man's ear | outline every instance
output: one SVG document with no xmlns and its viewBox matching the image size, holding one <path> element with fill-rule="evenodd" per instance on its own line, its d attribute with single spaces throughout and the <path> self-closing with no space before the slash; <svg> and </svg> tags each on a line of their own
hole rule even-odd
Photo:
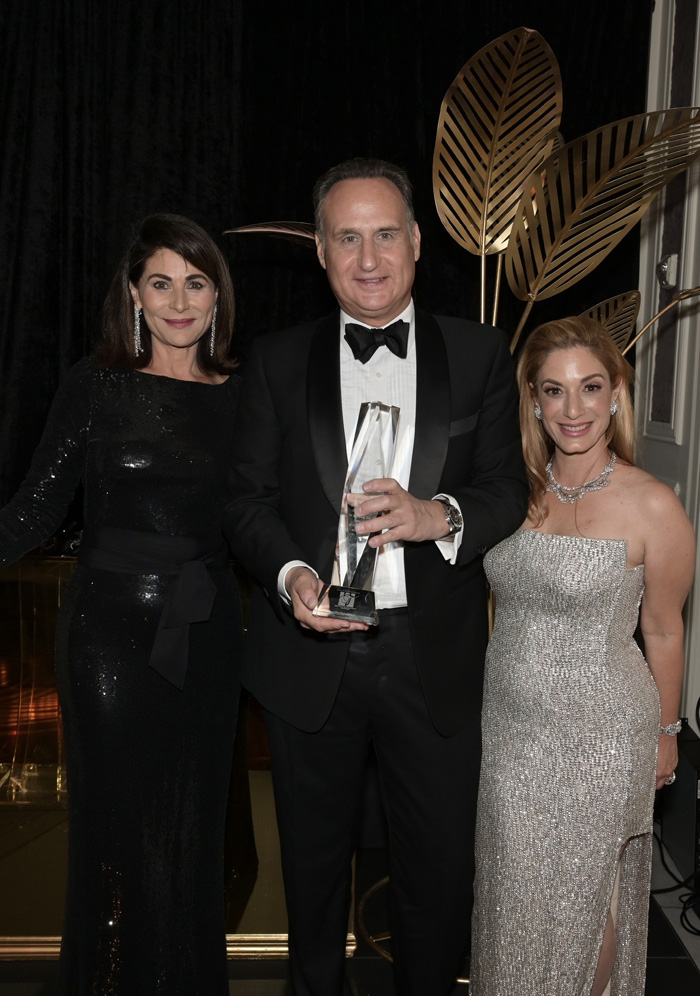
<svg viewBox="0 0 700 996">
<path fill-rule="evenodd" d="M 421 236 L 418 224 L 414 222 L 411 238 L 414 248 L 414 260 L 418 261 L 420 254 Z"/>
<path fill-rule="evenodd" d="M 316 231 L 314 238 L 315 238 L 317 257 L 321 266 L 326 269 L 324 246 L 320 235 Z"/>
</svg>

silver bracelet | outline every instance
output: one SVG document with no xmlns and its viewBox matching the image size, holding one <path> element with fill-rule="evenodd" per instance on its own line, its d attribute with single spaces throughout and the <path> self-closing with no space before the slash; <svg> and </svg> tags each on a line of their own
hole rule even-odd
<svg viewBox="0 0 700 996">
<path fill-rule="evenodd" d="M 679 719 L 677 722 L 670 724 L 666 726 L 661 726 L 659 729 L 659 733 L 671 736 L 675 736 L 681 731 L 682 727 L 682 720 Z"/>
</svg>

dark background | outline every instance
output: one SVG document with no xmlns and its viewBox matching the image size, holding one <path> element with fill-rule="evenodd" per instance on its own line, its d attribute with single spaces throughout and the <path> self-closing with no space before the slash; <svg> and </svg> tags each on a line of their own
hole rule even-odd
<svg viewBox="0 0 700 996">
<path fill-rule="evenodd" d="M 0 4 L 0 133 L 3 153 L 0 168 L 0 227 L 6 276 L 0 314 L 0 502 L 8 498 L 25 473 L 59 377 L 89 349 L 97 330 L 102 299 L 135 220 L 155 209 L 188 214 L 215 235 L 230 261 L 238 300 L 238 354 L 244 359 L 252 336 L 326 312 L 332 303 L 322 270 L 309 249 L 257 235 L 219 236 L 225 228 L 266 220 L 311 220 L 310 194 L 314 179 L 330 165 L 353 155 L 379 156 L 403 164 L 412 176 L 423 245 L 416 292 L 420 305 L 437 312 L 477 318 L 479 262 L 454 243 L 439 223 L 432 199 L 432 156 L 440 102 L 456 74 L 472 55 L 501 34 L 522 25 L 539 30 L 555 52 L 561 68 L 564 97 L 562 131 L 566 140 L 620 117 L 644 112 L 648 40 L 653 0 L 530 0 L 428 0 L 329 2 L 122 0 L 3 0 Z M 534 307 L 528 328 L 553 315 L 572 314 L 637 286 L 637 241 L 632 235 L 591 276 L 564 295 Z M 506 288 L 499 324 L 512 332 L 522 308 Z"/>
</svg>

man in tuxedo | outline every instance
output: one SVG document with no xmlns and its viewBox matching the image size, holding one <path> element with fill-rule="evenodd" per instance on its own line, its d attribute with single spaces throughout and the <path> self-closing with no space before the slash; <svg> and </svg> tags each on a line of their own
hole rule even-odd
<svg viewBox="0 0 700 996">
<path fill-rule="evenodd" d="M 446 996 L 452 989 L 469 938 L 473 863 L 473 828 L 479 770 L 481 689 L 487 630 L 485 585 L 480 554 L 522 524 L 527 504 L 511 358 L 502 332 L 472 322 L 434 317 L 413 306 L 412 285 L 421 243 L 405 171 L 384 161 L 355 159 L 330 169 L 314 190 L 317 253 L 341 309 L 327 317 L 255 341 L 241 396 L 230 511 L 232 549 L 262 586 L 253 597 L 243 682 L 266 710 L 289 921 L 290 967 L 294 996 L 340 996 L 349 992 L 343 966 L 351 887 L 351 862 L 358 833 L 369 750 L 376 753 L 390 843 L 390 911 L 396 990 L 402 996 Z M 356 508 L 357 515 L 384 514 L 357 527 L 379 551 L 374 581 L 379 619 L 378 626 L 312 615 L 324 582 L 331 579 L 341 501 L 360 403 L 374 400 L 401 408 L 392 475 L 365 483 L 368 498 Z"/>
</svg>

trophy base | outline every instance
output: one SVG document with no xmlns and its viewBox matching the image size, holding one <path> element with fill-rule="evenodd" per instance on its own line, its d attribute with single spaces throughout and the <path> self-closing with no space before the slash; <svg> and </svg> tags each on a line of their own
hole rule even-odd
<svg viewBox="0 0 700 996">
<path fill-rule="evenodd" d="M 375 604 L 375 597 L 373 591 L 346 586 L 327 584 L 322 590 L 317 604 L 313 611 L 315 616 L 335 618 L 372 625 L 378 625 L 379 619 Z"/>
</svg>

